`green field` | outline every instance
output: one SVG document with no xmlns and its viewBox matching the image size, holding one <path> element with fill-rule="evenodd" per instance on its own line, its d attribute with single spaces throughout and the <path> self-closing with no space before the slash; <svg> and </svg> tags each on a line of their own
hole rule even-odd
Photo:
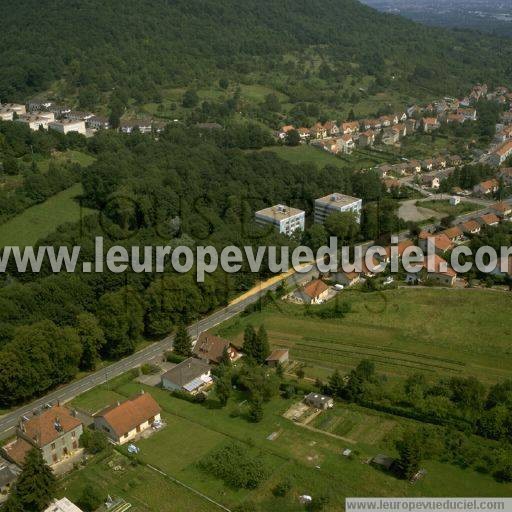
<svg viewBox="0 0 512 512">
<path fill-rule="evenodd" d="M 431 201 L 419 201 L 415 204 L 421 207 L 430 209 L 435 211 L 441 213 L 448 215 L 453 215 L 457 216 L 466 213 L 478 210 L 485 207 L 476 203 L 468 202 L 461 202 L 457 205 L 451 206 L 449 200 L 433 200 Z"/>
<path fill-rule="evenodd" d="M 93 460 L 84 468 L 60 481 L 60 493 L 76 500 L 87 483 L 98 485 L 103 491 L 132 502 L 134 512 L 188 510 L 201 511 L 220 510 L 206 500 L 179 486 L 149 468 L 147 464 L 232 509 L 244 502 L 254 503 L 256 512 L 305 510 L 298 502 L 298 496 L 305 493 L 315 496 L 326 495 L 330 500 L 326 512 L 341 511 L 346 496 L 507 496 L 512 492 L 512 486 L 497 483 L 490 476 L 427 460 L 423 465 L 429 473 L 425 479 L 413 485 L 377 470 L 365 463 L 368 458 L 378 453 L 394 454 L 394 442 L 406 428 L 419 426 L 414 421 L 368 410 L 354 405 L 336 404 L 334 409 L 318 416 L 307 429 L 281 416 L 290 406 L 300 400 L 300 396 L 290 400 L 276 398 L 264 405 L 264 417 L 261 423 L 247 422 L 245 398 L 238 394 L 231 398 L 226 408 L 220 409 L 214 397 L 201 406 L 177 399 L 164 390 L 143 386 L 130 380 L 134 376 L 127 374 L 109 383 L 109 390 L 122 397 L 129 397 L 143 389 L 159 401 L 166 426 L 150 437 L 136 443 L 140 449 L 139 462 L 135 470 L 123 456 L 116 454 L 113 460 Z M 213 450 L 233 441 L 244 445 L 264 462 L 266 479 L 256 491 L 234 489 L 197 468 L 197 463 Z M 76 398 L 70 405 L 79 407 L 94 402 L 94 408 L 110 404 L 113 397 L 104 393 L 105 385 Z M 291 480 L 292 488 L 286 497 L 276 499 L 271 490 L 285 478 Z M 351 459 L 344 458 L 340 453 L 349 446 L 356 455 Z M 272 432 L 277 434 L 273 441 L 267 439 Z M 114 465 L 123 467 L 115 472 Z"/>
<path fill-rule="evenodd" d="M 354 169 L 358 169 L 369 168 L 386 161 L 394 160 L 393 156 L 390 158 L 375 151 L 365 150 L 357 150 L 351 155 L 334 156 L 326 151 L 311 145 L 302 144 L 296 147 L 284 146 L 277 146 L 264 151 L 272 151 L 280 157 L 294 164 L 304 163 L 315 164 L 321 167 L 329 165 L 341 168 Z"/>
<path fill-rule="evenodd" d="M 53 196 L 44 202 L 29 208 L 0 226 L 0 247 L 8 245 L 21 246 L 33 245 L 40 239 L 53 232 L 57 227 L 65 222 L 75 222 L 84 216 L 93 213 L 93 209 L 81 208 L 76 199 L 82 192 L 82 184 L 76 184 L 71 187 Z"/>
<path fill-rule="evenodd" d="M 306 308 L 282 302 L 246 317 L 236 318 L 220 326 L 217 331 L 228 338 L 241 342 L 245 326 L 249 323 L 256 325 L 265 324 L 272 345 L 291 348 L 291 358 L 306 362 L 306 374 L 312 377 L 326 378 L 336 368 L 346 372 L 356 366 L 361 359 L 373 359 L 378 371 L 393 377 L 402 377 L 415 372 L 421 372 L 433 378 L 442 375 L 474 375 L 488 383 L 512 377 L 512 353 L 510 349 L 512 330 L 509 319 L 512 308 L 512 295 L 502 292 L 479 290 L 456 290 L 411 288 L 369 294 L 356 291 L 346 291 L 337 297 L 351 304 L 352 310 L 344 319 L 326 320 L 308 316 Z"/>
</svg>

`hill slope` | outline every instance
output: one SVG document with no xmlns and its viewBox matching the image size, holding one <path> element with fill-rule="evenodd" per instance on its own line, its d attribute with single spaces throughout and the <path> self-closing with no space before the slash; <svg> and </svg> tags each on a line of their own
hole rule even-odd
<svg viewBox="0 0 512 512">
<path fill-rule="evenodd" d="M 300 63 L 305 51 L 311 48 L 334 68 L 353 70 L 406 84 L 413 83 L 433 91 L 451 92 L 479 79 L 500 82 L 512 73 L 510 61 L 504 57 L 510 50 L 510 41 L 469 33 L 423 27 L 407 20 L 378 12 L 353 0 L 243 0 L 108 0 L 4 0 L 2 12 L 3 21 L 0 36 L 0 99 L 21 99 L 31 92 L 43 90 L 54 81 L 64 78 L 69 89 L 93 85 L 101 91 L 111 90 L 115 85 L 152 94 L 163 85 L 184 85 L 195 79 L 207 81 L 228 71 L 239 76 L 251 73 L 289 73 L 290 66 L 281 57 L 292 55 L 296 65 Z"/>
</svg>

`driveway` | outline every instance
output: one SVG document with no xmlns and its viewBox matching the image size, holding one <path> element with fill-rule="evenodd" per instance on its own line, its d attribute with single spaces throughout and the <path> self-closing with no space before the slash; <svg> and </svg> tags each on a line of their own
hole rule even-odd
<svg viewBox="0 0 512 512">
<path fill-rule="evenodd" d="M 405 221 L 409 221 L 420 222 L 429 219 L 433 218 L 438 220 L 442 219 L 446 215 L 439 212 L 426 208 L 416 205 L 419 199 L 413 199 L 402 202 L 400 206 L 398 212 L 398 216 Z"/>
</svg>

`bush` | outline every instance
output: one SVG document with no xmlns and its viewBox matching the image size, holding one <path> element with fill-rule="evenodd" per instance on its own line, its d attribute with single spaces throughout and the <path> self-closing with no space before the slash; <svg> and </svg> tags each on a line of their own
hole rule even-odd
<svg viewBox="0 0 512 512">
<path fill-rule="evenodd" d="M 104 500 L 105 496 L 100 492 L 98 488 L 93 486 L 89 484 L 90 485 L 85 486 L 78 501 L 78 506 L 86 512 L 93 512 L 101 506 Z"/>
<path fill-rule="evenodd" d="M 288 480 L 284 480 L 277 484 L 276 486 L 272 491 L 273 495 L 277 497 L 285 497 L 291 489 L 292 486 L 290 481 Z"/>
<path fill-rule="evenodd" d="M 143 375 L 153 375 L 159 373 L 160 369 L 157 365 L 152 364 L 148 363 L 144 363 L 146 364 L 142 364 L 140 368 Z"/>
<path fill-rule="evenodd" d="M 166 361 L 169 362 L 178 364 L 187 359 L 187 357 L 179 355 L 173 352 L 169 351 L 165 353 Z"/>
<path fill-rule="evenodd" d="M 171 392 L 171 395 L 176 398 L 187 401 L 191 403 L 204 403 L 206 399 L 206 395 L 203 393 L 199 393 L 195 395 L 192 395 L 186 392 L 178 390 Z"/>
<path fill-rule="evenodd" d="M 86 428 L 80 438 L 80 444 L 91 454 L 97 454 L 111 446 L 105 434 L 100 431 L 95 430 L 91 430 Z"/>
<path fill-rule="evenodd" d="M 267 473 L 260 459 L 251 454 L 247 448 L 239 444 L 233 443 L 216 450 L 199 462 L 200 469 L 222 480 L 228 485 L 236 489 L 242 488 L 249 489 L 254 489 L 258 487 L 266 477 Z"/>
</svg>

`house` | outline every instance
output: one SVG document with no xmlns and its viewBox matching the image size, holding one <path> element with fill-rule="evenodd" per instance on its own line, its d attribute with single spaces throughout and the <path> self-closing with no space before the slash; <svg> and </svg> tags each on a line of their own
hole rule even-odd
<svg viewBox="0 0 512 512">
<path fill-rule="evenodd" d="M 493 165 L 499 166 L 505 162 L 512 154 L 512 140 L 505 142 L 496 148 L 489 156 L 489 162 Z"/>
<path fill-rule="evenodd" d="M 431 171 L 433 168 L 434 163 L 432 159 L 428 159 L 421 161 L 421 168 L 425 171 Z"/>
<path fill-rule="evenodd" d="M 480 216 L 479 220 L 482 226 L 489 226 L 494 227 L 498 225 L 500 221 L 500 218 L 496 215 L 492 213 L 488 214 L 487 214 Z"/>
<path fill-rule="evenodd" d="M 432 175 L 429 174 L 421 176 L 422 184 L 428 188 L 435 189 L 439 189 L 440 187 L 440 181 L 439 177 Z"/>
<path fill-rule="evenodd" d="M 28 111 L 31 112 L 46 110 L 50 108 L 53 104 L 53 102 L 47 99 L 32 99 L 34 100 L 29 100 L 27 105 L 28 107 Z"/>
<path fill-rule="evenodd" d="M 191 394 L 196 394 L 206 390 L 213 384 L 210 366 L 198 359 L 192 357 L 185 360 L 178 364 L 161 376 L 162 388 L 172 391 L 182 391 Z"/>
<path fill-rule="evenodd" d="M 72 110 L 68 107 L 63 105 L 57 105 L 55 104 L 50 106 L 47 110 L 50 112 L 54 113 L 55 117 L 59 119 L 63 117 L 68 114 Z"/>
<path fill-rule="evenodd" d="M 305 396 L 304 400 L 306 404 L 317 409 L 324 410 L 334 407 L 334 400 L 330 397 L 323 395 L 315 393 L 310 393 Z"/>
<path fill-rule="evenodd" d="M 108 119 L 104 117 L 98 116 L 93 116 L 87 120 L 86 125 L 90 128 L 96 130 L 105 129 L 109 129 L 110 127 L 110 123 Z"/>
<path fill-rule="evenodd" d="M 393 145 L 397 143 L 399 141 L 400 137 L 400 131 L 395 128 L 397 127 L 391 127 L 385 129 L 382 136 L 382 143 L 386 145 Z"/>
<path fill-rule="evenodd" d="M 295 291 L 295 297 L 302 301 L 303 303 L 308 304 L 319 304 L 326 300 L 329 294 L 329 288 L 323 281 L 319 279 L 315 279 L 310 282 L 304 286 Z"/>
<path fill-rule="evenodd" d="M 498 180 L 494 179 L 490 179 L 483 182 L 473 187 L 473 193 L 480 195 L 486 195 L 493 194 L 497 192 L 499 188 L 499 184 Z"/>
<path fill-rule="evenodd" d="M 512 124 L 512 110 L 505 112 L 501 115 L 501 120 L 502 120 L 504 124 Z"/>
<path fill-rule="evenodd" d="M 2 501 L 2 497 L 8 494 L 18 477 L 20 470 L 15 464 L 10 464 L 6 461 L 4 459 L 0 459 L 0 504 Z"/>
<path fill-rule="evenodd" d="M 461 224 L 461 228 L 464 234 L 475 235 L 479 233 L 481 231 L 481 227 L 479 223 L 475 220 L 469 220 Z"/>
<path fill-rule="evenodd" d="M 411 239 L 407 239 L 400 242 L 395 246 L 393 246 L 397 248 L 393 250 L 395 250 L 398 258 L 402 258 L 403 254 L 406 249 L 415 245 Z M 392 251 L 392 247 L 390 246 L 385 247 L 386 252 L 386 256 L 378 256 L 381 261 L 388 263 L 391 261 Z"/>
<path fill-rule="evenodd" d="M 199 336 L 194 346 L 193 353 L 196 357 L 208 364 L 219 364 L 223 357 L 225 351 L 227 351 L 230 361 L 237 361 L 242 355 L 229 341 L 214 335 L 204 330 Z"/>
<path fill-rule="evenodd" d="M 154 425 L 160 423 L 160 416 L 161 410 L 159 405 L 150 394 L 145 392 L 124 401 L 108 407 L 94 415 L 94 423 L 95 429 L 105 433 L 110 440 L 117 444 L 121 445 L 134 439 L 141 433 L 150 428 Z"/>
<path fill-rule="evenodd" d="M 462 163 L 462 159 L 460 156 L 456 155 L 449 155 L 447 159 L 447 164 L 451 166 L 452 167 L 457 167 L 461 165 Z"/>
<path fill-rule="evenodd" d="M 261 226 L 270 226 L 278 230 L 278 232 L 289 236 L 297 230 L 304 231 L 305 223 L 305 212 L 302 210 L 280 204 L 260 210 L 255 213 L 255 222 Z"/>
<path fill-rule="evenodd" d="M 327 121 L 324 125 L 325 130 L 326 129 L 328 137 L 329 136 L 335 136 L 339 134 L 340 130 L 336 122 L 334 121 Z"/>
<path fill-rule="evenodd" d="M 40 112 L 36 114 L 26 114 L 18 116 L 18 117 L 15 121 L 26 125 L 33 131 L 36 131 L 40 129 L 48 130 L 48 125 L 55 120 L 53 113 L 46 113 Z"/>
<path fill-rule="evenodd" d="M 94 115 L 94 114 L 89 112 L 77 111 L 71 111 L 66 114 L 66 118 L 75 121 L 87 121 L 95 116 Z"/>
<path fill-rule="evenodd" d="M 432 264 L 429 269 L 429 264 L 428 257 L 425 258 L 423 267 L 427 270 L 427 280 L 429 280 L 440 285 L 452 287 L 455 283 L 457 276 L 456 272 L 451 268 L 449 267 L 447 262 L 437 254 L 432 255 Z"/>
<path fill-rule="evenodd" d="M 502 168 L 498 173 L 498 178 L 501 179 L 506 186 L 511 186 L 512 184 L 512 168 Z"/>
<path fill-rule="evenodd" d="M 1 107 L 0 108 L 0 120 L 3 121 L 13 121 L 14 119 L 14 112 L 10 110 L 5 109 Z"/>
<path fill-rule="evenodd" d="M 344 272 L 340 271 L 333 274 L 333 277 L 336 282 L 346 287 L 352 286 L 356 284 L 360 281 L 360 274 L 357 272 Z"/>
<path fill-rule="evenodd" d="M 392 178 L 386 178 L 382 180 L 387 193 L 400 189 L 401 185 L 400 181 L 398 179 Z"/>
<path fill-rule="evenodd" d="M 348 134 L 344 134 L 339 140 L 338 138 L 338 143 L 341 147 L 343 153 L 347 154 L 351 154 L 353 151 L 355 147 L 355 143 L 352 137 L 352 135 Z"/>
<path fill-rule="evenodd" d="M 462 229 L 456 226 L 444 230 L 442 233 L 443 234 L 452 242 L 459 242 L 464 238 Z"/>
<path fill-rule="evenodd" d="M 454 195 L 455 196 L 451 196 L 449 200 L 449 204 L 452 206 L 456 206 L 460 204 L 461 200 L 462 199 L 458 196 Z"/>
<path fill-rule="evenodd" d="M 408 134 L 412 134 L 416 131 L 418 123 L 415 119 L 408 119 L 405 121 L 406 129 Z"/>
<path fill-rule="evenodd" d="M 491 271 L 491 274 L 503 277 L 508 276 L 512 276 L 512 256 L 508 256 L 508 258 L 499 258 L 496 263 L 496 267 Z"/>
<path fill-rule="evenodd" d="M 342 123 L 340 129 L 340 133 L 345 134 L 343 135 L 357 133 L 359 130 L 359 122 L 357 121 L 353 121 L 351 122 L 346 122 Z"/>
<path fill-rule="evenodd" d="M 363 147 L 373 146 L 375 142 L 375 132 L 372 130 L 367 130 L 363 132 L 359 135 L 358 144 Z"/>
<path fill-rule="evenodd" d="M 393 122 L 393 118 L 389 116 L 380 116 L 378 119 L 380 123 L 383 128 L 389 127 L 391 126 Z"/>
<path fill-rule="evenodd" d="M 437 118 L 433 117 L 427 117 L 422 119 L 422 124 L 423 130 L 425 133 L 429 133 L 439 128 L 440 124 Z"/>
<path fill-rule="evenodd" d="M 74 504 L 67 498 L 63 498 L 58 500 L 54 500 L 43 512 L 82 512 L 82 510 Z"/>
<path fill-rule="evenodd" d="M 466 119 L 464 115 L 465 114 L 459 113 L 449 113 L 446 118 L 446 122 L 449 124 L 462 124 L 464 123 Z"/>
<path fill-rule="evenodd" d="M 374 257 L 373 256 L 371 265 L 369 267 L 366 263 L 366 258 L 363 258 L 361 264 L 361 273 L 360 275 L 365 278 L 370 278 L 375 276 L 381 268 L 381 263 L 376 259 L 378 258 Z"/>
<path fill-rule="evenodd" d="M 493 204 L 490 208 L 494 213 L 500 217 L 500 218 L 505 219 L 511 216 L 512 214 L 512 206 L 509 204 L 503 202 L 500 202 Z"/>
<path fill-rule="evenodd" d="M 22 466 L 28 452 L 35 447 L 40 449 L 45 463 L 50 466 L 67 458 L 75 453 L 79 448 L 79 440 L 83 432 L 82 422 L 77 418 L 75 413 L 60 405 L 56 405 L 31 417 L 29 420 L 21 419 L 16 433 L 16 440 L 4 446 L 3 451 L 6 458 L 16 464 Z"/>
<path fill-rule="evenodd" d="M 270 366 L 276 366 L 284 364 L 289 361 L 289 349 L 277 349 L 272 351 L 270 355 L 266 359 L 266 364 Z"/>
<path fill-rule="evenodd" d="M 362 199 L 357 198 L 335 192 L 331 194 L 315 200 L 314 221 L 317 223 L 323 224 L 328 216 L 332 213 L 337 212 L 350 212 L 354 213 L 358 222 L 360 223 L 362 206 Z"/>
<path fill-rule="evenodd" d="M 411 173 L 413 173 L 417 174 L 421 172 L 421 162 L 417 160 L 410 160 L 408 163 L 409 169 Z"/>
<path fill-rule="evenodd" d="M 393 169 L 391 165 L 387 164 L 382 164 L 374 168 L 374 169 L 380 176 L 382 178 L 386 177 Z"/>
<path fill-rule="evenodd" d="M 434 244 L 435 254 L 441 255 L 445 253 L 453 248 L 453 244 L 449 237 L 444 233 L 432 234 L 423 230 L 419 235 L 419 246 L 425 254 L 427 251 L 429 241 Z"/>
<path fill-rule="evenodd" d="M 311 127 L 309 131 L 310 135 L 313 139 L 322 139 L 326 137 L 327 137 L 327 131 L 325 127 L 320 123 L 316 123 L 313 127 Z"/>
<path fill-rule="evenodd" d="M 69 119 L 64 119 L 48 123 L 48 129 L 56 131 L 63 134 L 67 134 L 71 132 L 75 132 L 84 135 L 86 134 L 86 129 L 85 122 L 81 120 L 80 121 L 76 121 Z"/>
<path fill-rule="evenodd" d="M 476 121 L 477 119 L 477 110 L 474 108 L 459 108 L 457 111 L 457 115 L 462 115 L 464 118 L 464 120 L 472 121 Z"/>
<path fill-rule="evenodd" d="M 445 157 L 439 156 L 440 157 L 436 157 L 433 161 L 434 166 L 438 169 L 442 169 L 446 168 L 447 161 Z"/>
<path fill-rule="evenodd" d="M 9 103 L 1 105 L 1 108 L 6 111 L 12 112 L 18 115 L 23 115 L 27 113 L 25 105 L 21 104 L 12 103 Z"/>
<path fill-rule="evenodd" d="M 310 138 L 311 136 L 310 130 L 309 129 L 304 127 L 300 127 L 297 131 L 301 140 L 304 141 Z"/>
</svg>

